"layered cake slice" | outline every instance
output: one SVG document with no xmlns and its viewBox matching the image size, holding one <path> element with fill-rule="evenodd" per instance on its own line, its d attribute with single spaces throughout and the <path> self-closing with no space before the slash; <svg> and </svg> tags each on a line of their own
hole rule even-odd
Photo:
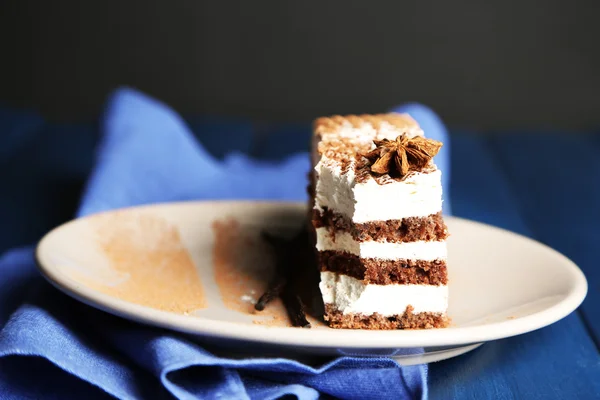
<svg viewBox="0 0 600 400">
<path fill-rule="evenodd" d="M 323 117 L 315 120 L 312 150 L 311 196 L 313 236 L 321 278 L 320 288 L 325 306 L 325 319 L 331 328 L 384 329 L 420 329 L 446 327 L 448 298 L 446 256 L 446 240 L 448 232 L 442 216 L 442 196 L 441 173 L 432 160 L 443 144 L 427 138 L 415 120 L 404 114 Z"/>
</svg>

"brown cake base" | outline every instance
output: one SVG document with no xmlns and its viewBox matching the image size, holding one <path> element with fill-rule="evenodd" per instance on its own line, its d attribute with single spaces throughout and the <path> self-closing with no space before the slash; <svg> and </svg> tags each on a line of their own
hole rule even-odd
<svg viewBox="0 0 600 400">
<path fill-rule="evenodd" d="M 422 313 L 414 314 L 412 306 L 408 306 L 402 315 L 388 316 L 383 316 L 377 313 L 371 315 L 355 314 L 344 314 L 340 311 L 330 304 L 325 304 L 325 313 L 324 318 L 331 328 L 340 329 L 388 330 L 407 329 L 423 329 L 444 328 L 448 326 L 448 318 L 444 315 L 436 313 Z"/>
</svg>

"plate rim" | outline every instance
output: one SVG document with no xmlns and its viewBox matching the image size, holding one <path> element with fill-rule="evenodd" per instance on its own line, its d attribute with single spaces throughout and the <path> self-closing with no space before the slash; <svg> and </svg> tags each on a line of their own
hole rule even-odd
<svg viewBox="0 0 600 400">
<path fill-rule="evenodd" d="M 558 251 L 536 240 L 509 230 L 477 221 L 454 216 L 445 216 L 445 218 L 468 223 L 514 235 L 534 245 L 541 246 L 563 260 L 565 268 L 569 268 L 574 277 L 575 285 L 565 298 L 558 303 L 541 311 L 523 317 L 477 326 L 455 327 L 425 330 L 401 330 L 387 331 L 319 329 L 316 341 L 310 340 L 312 330 L 292 327 L 281 327 L 214 320 L 164 311 L 128 302 L 105 294 L 78 283 L 43 262 L 43 254 L 47 241 L 51 236 L 73 224 L 98 215 L 133 210 L 215 204 L 255 205 L 260 204 L 281 207 L 306 207 L 306 202 L 287 201 L 218 200 L 192 200 L 188 201 L 165 202 L 118 208 L 75 218 L 56 227 L 45 234 L 35 247 L 34 256 L 37 268 L 45 279 L 62 292 L 85 304 L 108 313 L 144 324 L 199 336 L 283 346 L 309 347 L 323 349 L 332 347 L 354 349 L 406 348 L 465 345 L 501 339 L 531 332 L 552 324 L 566 317 L 579 307 L 587 295 L 588 284 L 584 274 L 574 262 Z"/>
</svg>

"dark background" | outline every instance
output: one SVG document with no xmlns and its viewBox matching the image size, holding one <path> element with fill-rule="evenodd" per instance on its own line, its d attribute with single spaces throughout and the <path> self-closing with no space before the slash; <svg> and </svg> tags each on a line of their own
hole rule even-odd
<svg viewBox="0 0 600 400">
<path fill-rule="evenodd" d="M 0 12 L 0 103 L 36 109 L 53 120 L 76 121 L 97 117 L 109 91 L 119 85 L 131 85 L 163 100 L 185 114 L 243 115 L 262 120 L 300 121 L 324 114 L 379 112 L 403 101 L 419 101 L 434 107 L 450 126 L 486 129 L 521 128 L 591 128 L 600 126 L 600 54 L 598 50 L 600 2 L 595 0 L 553 1 L 343 1 L 84 1 L 76 0 L 48 1 L 1 1 Z"/>
</svg>

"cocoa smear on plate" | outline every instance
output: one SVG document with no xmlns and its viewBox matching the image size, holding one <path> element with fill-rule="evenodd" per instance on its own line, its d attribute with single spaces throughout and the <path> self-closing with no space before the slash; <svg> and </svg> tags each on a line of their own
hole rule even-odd
<svg viewBox="0 0 600 400">
<path fill-rule="evenodd" d="M 270 326 L 292 326 L 282 300 L 277 298 L 270 302 L 265 310 L 258 312 L 254 307 L 255 303 L 266 290 L 275 273 L 276 254 L 272 246 L 264 240 L 260 227 L 241 226 L 238 221 L 232 218 L 215 220 L 212 225 L 214 236 L 213 258 L 215 279 L 219 288 L 224 305 L 231 310 L 258 316 L 253 320 L 254 324 Z M 288 254 L 292 258 L 302 256 L 299 254 Z M 312 319 L 313 323 L 317 323 L 317 319 Z"/>
<path fill-rule="evenodd" d="M 95 279 L 90 275 L 79 274 L 78 279 L 83 280 L 91 287 L 105 294 L 141 305 L 175 313 L 185 314 L 207 306 L 203 285 L 188 251 L 182 242 L 179 230 L 163 218 L 145 213 L 137 213 L 133 214 L 118 212 L 95 217 L 91 223 L 96 224 L 97 243 L 109 262 L 111 268 L 119 278 L 116 284 L 103 280 Z"/>
<path fill-rule="evenodd" d="M 228 218 L 220 220 L 215 220 L 212 224 L 214 237 L 213 256 L 213 264 L 215 279 L 219 289 L 224 305 L 231 310 L 248 314 L 255 314 L 254 304 L 265 289 L 274 272 L 274 262 L 271 248 L 261 239 L 259 230 L 253 231 L 248 228 L 241 227 L 238 221 L 232 218 Z M 274 307 L 269 314 L 276 318 L 285 317 L 285 311 L 282 305 Z"/>
</svg>

